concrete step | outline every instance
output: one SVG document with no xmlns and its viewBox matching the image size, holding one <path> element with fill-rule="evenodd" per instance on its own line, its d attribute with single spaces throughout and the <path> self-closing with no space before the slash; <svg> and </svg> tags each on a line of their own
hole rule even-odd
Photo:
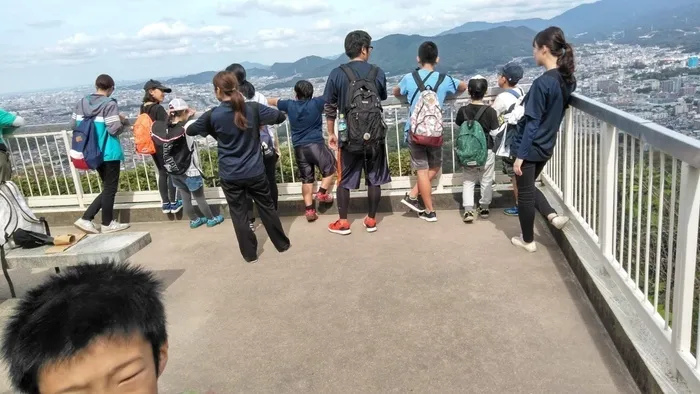
<svg viewBox="0 0 700 394">
<path fill-rule="evenodd" d="M 182 211 L 177 214 L 163 214 L 160 204 L 148 203 L 133 203 L 129 204 L 116 204 L 115 209 L 115 219 L 124 223 L 152 222 L 189 220 Z M 45 217 L 51 226 L 65 226 L 70 225 L 81 216 L 84 210 L 78 207 L 55 207 L 57 208 L 34 209 L 35 215 Z M 462 195 L 461 188 L 452 188 L 433 194 L 433 203 L 436 210 L 457 210 L 462 208 Z M 378 212 L 404 212 L 409 210 L 400 201 L 408 190 L 389 190 L 383 192 Z M 304 205 L 301 195 L 286 195 L 279 198 L 279 212 L 281 216 L 298 216 L 304 214 Z M 507 186 L 497 186 L 494 192 L 491 208 L 507 208 L 515 205 L 512 190 Z M 354 214 L 367 213 L 367 199 L 366 192 L 352 192 L 350 202 L 349 213 Z M 208 201 L 213 213 L 229 217 L 226 201 L 217 199 Z M 335 201 L 331 204 L 317 204 L 318 212 L 324 214 L 337 214 L 337 206 Z M 475 201 L 479 201 L 479 191 L 477 187 Z M 94 222 L 99 223 L 101 219 L 99 213 Z"/>
</svg>

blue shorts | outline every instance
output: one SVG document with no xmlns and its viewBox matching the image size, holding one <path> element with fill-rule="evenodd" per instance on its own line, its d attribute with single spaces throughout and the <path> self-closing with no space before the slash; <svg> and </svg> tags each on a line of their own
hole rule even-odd
<svg viewBox="0 0 700 394">
<path fill-rule="evenodd" d="M 183 174 L 181 175 L 170 175 L 172 181 L 174 186 L 179 189 L 184 189 L 188 190 L 192 192 L 196 191 L 203 187 L 203 178 L 200 176 L 195 176 L 191 177 Z"/>
<path fill-rule="evenodd" d="M 340 186 L 350 190 L 359 189 L 363 170 L 365 177 L 365 182 L 367 186 L 380 186 L 391 182 L 391 177 L 386 152 L 383 145 L 373 152 L 368 152 L 364 154 L 352 154 L 341 148 L 340 155 L 340 159 L 342 170 L 341 175 Z"/>
</svg>

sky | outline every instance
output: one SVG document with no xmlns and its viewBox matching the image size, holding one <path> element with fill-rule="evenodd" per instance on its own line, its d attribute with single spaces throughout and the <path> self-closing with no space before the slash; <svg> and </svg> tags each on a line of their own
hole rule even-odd
<svg viewBox="0 0 700 394">
<path fill-rule="evenodd" d="M 0 33 L 0 93 L 32 91 L 92 84 L 97 74 L 108 73 L 117 81 L 139 81 L 151 78 L 162 78 L 220 69 L 233 62 L 251 61 L 270 65 L 275 62 L 290 62 L 309 55 L 329 56 L 344 53 L 343 42 L 346 32 L 357 29 L 367 30 L 375 40 L 393 33 L 432 35 L 470 21 L 498 21 L 536 17 L 550 18 L 574 6 L 594 0 L 358 0 L 349 1 L 329 0 L 128 0 L 106 1 L 62 0 L 13 1 L 13 7 L 5 7 Z"/>
</svg>

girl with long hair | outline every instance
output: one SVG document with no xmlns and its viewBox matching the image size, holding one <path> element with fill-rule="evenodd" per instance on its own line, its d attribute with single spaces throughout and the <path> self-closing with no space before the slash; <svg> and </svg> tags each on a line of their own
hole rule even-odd
<svg viewBox="0 0 700 394">
<path fill-rule="evenodd" d="M 278 195 L 279 195 L 276 176 L 276 170 L 279 157 L 279 152 L 278 141 L 276 137 L 274 128 L 267 126 L 262 126 L 260 130 L 261 136 L 261 140 L 267 148 L 263 148 L 263 160 L 273 202 L 276 210 L 278 207 Z M 234 73 L 239 83 L 239 90 L 247 102 L 256 102 L 262 105 L 268 105 L 266 97 L 261 93 L 257 91 L 253 85 L 247 79 L 247 74 L 245 69 L 241 64 L 233 63 L 226 68 L 226 70 Z M 253 230 L 257 229 L 253 209 L 253 200 L 248 197 L 248 212 L 250 225 Z"/>
<path fill-rule="evenodd" d="M 282 226 L 270 192 L 270 187 L 265 171 L 259 130 L 261 126 L 279 124 L 286 120 L 286 116 L 276 109 L 253 102 L 246 102 L 240 91 L 239 83 L 234 73 L 222 70 L 213 77 L 213 84 L 216 96 L 221 104 L 205 113 L 186 130 L 188 135 L 212 136 L 217 142 L 218 161 L 220 182 L 228 204 L 231 217 L 241 253 L 247 262 L 254 263 L 258 261 L 257 248 L 257 239 L 248 222 L 248 214 L 247 197 L 252 198 L 257 205 L 261 220 L 275 248 L 280 252 L 286 251 L 291 246 Z"/>
<path fill-rule="evenodd" d="M 538 66 L 544 67 L 546 71 L 534 81 L 524 101 L 524 115 L 521 119 L 511 147 L 515 159 L 513 167 L 519 192 L 518 197 L 519 214 L 522 236 L 512 238 L 512 244 L 531 252 L 536 252 L 536 245 L 534 241 L 534 224 L 536 209 L 545 216 L 556 228 L 562 229 L 569 219 L 556 213 L 540 190 L 535 186 L 535 182 L 553 153 L 558 133 L 572 94 L 576 88 L 574 48 L 566 41 L 563 31 L 557 27 L 550 27 L 537 34 L 533 41 L 533 55 Z"/>
</svg>

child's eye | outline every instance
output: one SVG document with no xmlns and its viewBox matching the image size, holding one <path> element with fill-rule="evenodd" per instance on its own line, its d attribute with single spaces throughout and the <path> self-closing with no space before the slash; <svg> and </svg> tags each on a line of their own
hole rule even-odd
<svg viewBox="0 0 700 394">
<path fill-rule="evenodd" d="M 119 384 L 122 384 L 127 383 L 132 380 L 139 376 L 144 370 L 143 369 L 131 375 L 126 378 L 122 379 Z"/>
</svg>

